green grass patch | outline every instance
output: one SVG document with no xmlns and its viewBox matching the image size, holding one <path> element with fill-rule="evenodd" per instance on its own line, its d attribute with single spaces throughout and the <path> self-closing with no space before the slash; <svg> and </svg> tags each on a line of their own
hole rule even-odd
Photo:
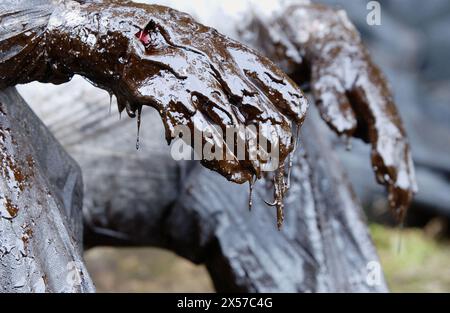
<svg viewBox="0 0 450 313">
<path fill-rule="evenodd" d="M 429 237 L 420 229 L 408 229 L 390 228 L 383 226 L 374 224 L 370 226 L 371 233 L 378 251 L 388 284 L 392 292 L 450 292 L 450 243 L 446 241 L 439 242 L 434 239 Z"/>
</svg>

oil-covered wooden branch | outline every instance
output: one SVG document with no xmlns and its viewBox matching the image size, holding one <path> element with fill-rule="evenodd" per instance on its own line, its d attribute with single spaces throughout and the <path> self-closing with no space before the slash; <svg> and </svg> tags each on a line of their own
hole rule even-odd
<svg viewBox="0 0 450 313">
<path fill-rule="evenodd" d="M 276 206 L 280 213 L 278 221 L 280 226 L 284 188 L 284 164 L 287 156 L 294 148 L 294 138 L 291 128 L 291 122 L 301 126 L 307 109 L 307 101 L 296 84 L 269 60 L 243 45 L 220 34 L 216 30 L 197 23 L 188 15 L 162 6 L 106 1 L 84 2 L 66 1 L 58 5 L 31 6 L 26 4 L 5 10 L 1 18 L 9 30 L 14 29 L 13 36 L 6 29 L 0 33 L 0 48 L 5 52 L 0 61 L 0 87 L 33 81 L 60 83 L 67 81 L 75 74 L 81 74 L 96 85 L 114 94 L 117 98 L 120 112 L 124 109 L 133 117 L 140 114 L 143 105 L 149 105 L 157 109 L 164 123 L 168 142 L 176 136 L 176 126 L 188 126 L 193 133 L 203 131 L 205 127 L 217 125 L 225 132 L 226 128 L 233 127 L 240 129 L 239 136 L 248 140 L 248 135 L 242 130 L 245 126 L 254 125 L 260 138 L 264 138 L 269 145 L 279 150 L 276 179 Z M 251 182 L 262 175 L 262 163 L 267 162 L 258 149 L 256 158 L 249 160 L 250 146 L 246 145 L 246 158 L 202 159 L 202 164 L 237 183 Z M 218 135 L 213 139 L 236 156 L 235 148 Z M 34 15 L 39 15 L 39 23 L 33 20 Z"/>
<path fill-rule="evenodd" d="M 380 70 L 372 61 L 362 42 L 358 32 L 343 10 L 337 10 L 323 5 L 307 3 L 290 5 L 268 18 L 255 14 L 250 30 L 256 34 L 249 43 L 267 55 L 286 71 L 295 80 L 300 84 L 309 84 L 322 117 L 333 130 L 341 135 L 361 138 L 372 145 L 371 161 L 378 182 L 385 185 L 389 193 L 389 201 L 395 216 L 402 220 L 417 188 L 414 169 L 407 137 L 386 80 Z"/>
</svg>

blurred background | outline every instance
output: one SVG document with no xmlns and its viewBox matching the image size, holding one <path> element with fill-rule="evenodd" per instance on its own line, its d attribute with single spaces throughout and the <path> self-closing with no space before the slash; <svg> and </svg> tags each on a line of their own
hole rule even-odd
<svg viewBox="0 0 450 313">
<path fill-rule="evenodd" d="M 383 188 L 375 184 L 369 161 L 369 147 L 357 141 L 353 141 L 352 151 L 346 151 L 344 143 L 329 132 L 331 138 L 338 150 L 355 190 L 362 202 L 368 218 L 372 235 L 379 253 L 390 289 L 395 292 L 412 291 L 437 292 L 450 292 L 450 241 L 449 237 L 450 201 L 450 83 L 450 0 L 391 0 L 381 1 L 381 25 L 369 26 L 366 21 L 368 1 L 321 0 L 315 1 L 344 8 L 361 33 L 373 58 L 387 76 L 395 95 L 396 102 L 410 138 L 420 191 L 416 196 L 403 229 L 393 222 L 388 211 L 387 198 Z M 193 291 L 214 291 L 211 281 L 205 268 L 191 263 L 169 252 L 154 248 L 95 248 L 87 251 L 85 255 L 88 268 L 99 291 L 130 291 L 134 292 L 153 291 Z M 109 95 L 91 88 L 90 95 L 78 95 L 82 101 L 109 103 Z M 35 87 L 21 86 L 19 90 L 27 101 L 33 105 L 39 88 Z M 36 113 L 40 114 L 38 106 L 34 106 Z M 101 114 L 108 116 L 107 108 Z"/>
</svg>

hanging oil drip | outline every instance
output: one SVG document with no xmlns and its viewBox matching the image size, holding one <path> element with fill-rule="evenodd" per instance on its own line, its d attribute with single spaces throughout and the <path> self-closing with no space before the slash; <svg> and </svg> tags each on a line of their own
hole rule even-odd
<svg viewBox="0 0 450 313">
<path fill-rule="evenodd" d="M 291 173 L 292 168 L 293 164 L 293 159 L 297 148 L 299 143 L 299 138 L 300 126 L 295 124 L 294 126 L 295 128 L 295 135 L 293 139 L 294 143 L 294 147 L 292 152 L 289 154 L 288 161 L 288 170 L 286 184 L 286 191 L 290 189 Z"/>
<path fill-rule="evenodd" d="M 139 106 L 137 110 L 137 130 L 136 145 L 136 149 L 139 150 L 140 144 L 140 134 L 141 118 L 142 106 Z"/>
<path fill-rule="evenodd" d="M 252 196 L 253 198 L 253 192 L 254 186 L 256 182 L 257 177 L 255 175 L 249 182 L 249 190 L 248 207 L 249 211 L 253 210 L 252 209 L 253 201 Z"/>
<path fill-rule="evenodd" d="M 284 197 L 287 191 L 287 185 L 285 179 L 285 165 L 281 164 L 274 174 L 272 181 L 273 181 L 274 195 L 274 201 L 271 203 L 264 200 L 267 205 L 276 208 L 277 226 L 280 231 L 284 220 Z"/>
</svg>

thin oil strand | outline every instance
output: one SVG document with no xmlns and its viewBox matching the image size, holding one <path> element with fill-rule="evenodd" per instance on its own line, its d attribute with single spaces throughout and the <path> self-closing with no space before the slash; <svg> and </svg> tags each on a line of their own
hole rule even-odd
<svg viewBox="0 0 450 313">
<path fill-rule="evenodd" d="M 300 127 L 299 125 L 295 125 L 296 128 L 294 142 L 294 146 L 293 150 L 290 154 L 288 160 L 288 172 L 286 186 L 286 191 L 290 189 L 291 172 L 293 164 L 293 158 L 295 154 L 296 150 L 298 146 L 299 140 L 299 133 Z"/>
<path fill-rule="evenodd" d="M 256 181 L 256 177 L 253 177 L 249 182 L 249 190 L 248 207 L 249 211 L 253 210 L 252 209 L 253 200 L 252 200 L 254 185 Z"/>
<path fill-rule="evenodd" d="M 282 164 L 277 171 L 274 177 L 275 193 L 275 198 L 277 217 L 277 227 L 280 231 L 284 220 L 284 206 L 285 182 L 285 168 L 284 164 Z"/>
<path fill-rule="evenodd" d="M 141 120 L 142 106 L 139 106 L 137 110 L 137 129 L 136 146 L 136 150 L 139 150 L 140 144 L 140 132 Z"/>
</svg>

